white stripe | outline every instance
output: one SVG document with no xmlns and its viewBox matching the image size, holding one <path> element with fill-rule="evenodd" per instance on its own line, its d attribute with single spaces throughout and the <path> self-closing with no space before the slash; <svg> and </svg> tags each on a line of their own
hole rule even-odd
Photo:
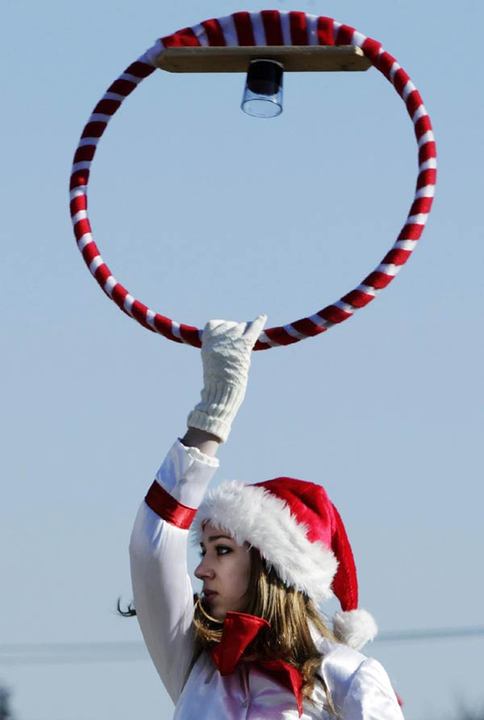
<svg viewBox="0 0 484 720">
<path fill-rule="evenodd" d="M 122 73 L 119 77 L 118 79 L 128 81 L 137 84 L 143 79 L 139 78 L 129 73 Z"/>
<path fill-rule="evenodd" d="M 106 293 L 112 296 L 112 292 L 114 288 L 118 283 L 117 279 L 112 275 L 110 275 L 107 279 L 104 285 L 104 289 Z"/>
<path fill-rule="evenodd" d="M 112 116 L 108 114 L 98 113 L 92 113 L 90 117 L 88 122 L 103 122 L 108 123 Z"/>
<path fill-rule="evenodd" d="M 280 12 L 281 26 L 283 40 L 283 44 L 291 46 L 294 43 L 292 43 L 290 27 L 290 17 L 288 12 Z"/>
<path fill-rule="evenodd" d="M 177 338 L 182 339 L 182 338 L 180 330 L 180 326 L 178 322 L 172 320 L 171 323 L 172 327 L 171 328 L 173 333 Z"/>
<path fill-rule="evenodd" d="M 125 98 L 127 96 L 122 95 L 122 94 L 109 91 L 105 93 L 102 99 L 118 101 L 122 102 Z"/>
<path fill-rule="evenodd" d="M 413 251 L 418 242 L 417 240 L 403 239 L 402 240 L 398 240 L 394 245 L 395 249 L 401 249 L 406 250 Z"/>
<path fill-rule="evenodd" d="M 360 47 L 363 45 L 367 38 L 366 36 L 358 31 L 355 31 L 353 35 L 352 43 L 350 44 Z"/>
<path fill-rule="evenodd" d="M 199 41 L 202 46 L 208 46 L 209 44 L 207 35 L 203 25 L 197 24 L 191 28 L 193 32 Z"/>
<path fill-rule="evenodd" d="M 318 327 L 324 327 L 328 326 L 329 322 L 317 314 L 315 314 L 307 318 L 311 321 L 312 323 Z"/>
<path fill-rule="evenodd" d="M 424 197 L 434 197 L 435 193 L 435 185 L 428 185 L 421 188 L 416 192 L 415 197 L 416 199 Z"/>
<path fill-rule="evenodd" d="M 135 299 L 132 295 L 128 293 L 125 298 L 124 301 L 123 305 L 125 310 L 132 316 L 132 306 Z"/>
<path fill-rule="evenodd" d="M 400 270 L 402 266 L 398 266 L 394 264 L 386 264 L 382 263 L 376 268 L 376 272 L 382 273 L 392 277 L 396 276 Z"/>
<path fill-rule="evenodd" d="M 347 313 L 353 314 L 355 310 L 355 308 L 351 305 L 341 300 L 338 301 L 334 303 L 335 308 L 336 307 Z"/>
<path fill-rule="evenodd" d="M 413 224 L 418 224 L 425 225 L 426 222 L 428 218 L 428 213 L 421 213 L 423 214 L 418 214 L 409 216 L 407 219 L 406 224 L 412 223 Z"/>
<path fill-rule="evenodd" d="M 239 46 L 237 33 L 234 19 L 232 15 L 219 19 L 220 25 L 222 29 L 227 46 Z"/>
<path fill-rule="evenodd" d="M 319 45 L 318 38 L 317 30 L 318 26 L 318 17 L 314 15 L 307 15 L 307 25 L 308 41 L 308 45 Z"/>
<path fill-rule="evenodd" d="M 158 56 L 164 48 L 164 46 L 159 38 L 153 46 L 148 49 L 144 54 L 139 57 L 139 62 L 144 63 L 155 66 L 155 61 Z"/>
<path fill-rule="evenodd" d="M 89 265 L 89 269 L 92 274 L 94 275 L 98 267 L 103 264 L 103 260 L 101 256 L 102 255 L 97 255 L 91 262 Z"/>
<path fill-rule="evenodd" d="M 380 290 L 375 288 L 368 286 L 364 284 L 360 284 L 356 289 L 356 290 L 368 295 L 375 297 L 379 291 Z"/>
<path fill-rule="evenodd" d="M 393 82 L 395 75 L 401 67 L 398 62 L 395 61 L 392 65 L 389 74 L 390 78 Z M 383 52 L 383 47 L 382 50 Z"/>
<path fill-rule="evenodd" d="M 87 196 L 87 186 L 85 185 L 79 185 L 81 186 L 77 186 L 71 190 L 70 191 L 70 199 L 73 199 L 82 196 Z"/>
<path fill-rule="evenodd" d="M 258 12 L 250 13 L 252 22 L 255 44 L 259 46 L 263 46 L 267 44 L 266 39 L 264 27 L 261 14 Z"/>
<path fill-rule="evenodd" d="M 92 242 L 93 242 L 93 237 L 91 233 L 84 233 L 78 241 L 78 246 L 81 251 L 83 250 L 86 245 Z"/>
<path fill-rule="evenodd" d="M 412 92 L 417 89 L 413 82 L 410 80 L 408 80 L 402 91 L 402 98 L 406 101 L 411 92 Z"/>
<path fill-rule="evenodd" d="M 98 142 L 99 142 L 100 138 L 88 137 L 86 138 L 82 138 L 79 142 L 78 147 L 93 146 L 97 146 Z"/>
<path fill-rule="evenodd" d="M 77 171 L 80 170 L 89 169 L 91 164 L 91 161 L 80 161 L 82 162 L 75 163 L 73 164 L 72 169 L 72 174 Z"/>
<path fill-rule="evenodd" d="M 278 345 L 280 344 L 274 341 L 273 341 L 267 336 L 265 332 L 262 332 L 260 336 L 259 337 L 259 341 L 272 347 L 280 346 Z"/>
<path fill-rule="evenodd" d="M 434 134 L 431 130 L 427 130 L 419 139 L 418 142 L 418 146 L 419 148 L 426 144 L 428 142 L 434 142 L 435 138 Z"/>
<path fill-rule="evenodd" d="M 287 333 L 289 335 L 299 340 L 304 339 L 308 336 L 302 334 L 298 331 L 290 324 L 283 326 L 283 328 Z"/>
<path fill-rule="evenodd" d="M 150 309 L 148 309 L 146 313 L 146 320 L 149 325 L 155 330 L 157 330 L 154 320 L 155 316 L 155 313 Z"/>
<path fill-rule="evenodd" d="M 337 34 L 340 27 L 341 27 L 342 23 L 335 21 L 334 20 L 333 27 L 333 40 L 336 41 Z"/>
<path fill-rule="evenodd" d="M 72 220 L 73 224 L 77 223 L 79 221 L 88 217 L 87 212 L 86 210 L 79 210 L 78 212 L 73 215 L 72 216 Z"/>
<path fill-rule="evenodd" d="M 412 117 L 412 121 L 416 124 L 417 120 L 424 116 L 427 116 L 428 114 L 425 107 L 422 103 L 416 110 L 413 116 Z"/>
<path fill-rule="evenodd" d="M 420 164 L 419 167 L 419 172 L 424 170 L 431 169 L 436 169 L 437 167 L 437 159 L 435 158 L 430 158 Z"/>
</svg>

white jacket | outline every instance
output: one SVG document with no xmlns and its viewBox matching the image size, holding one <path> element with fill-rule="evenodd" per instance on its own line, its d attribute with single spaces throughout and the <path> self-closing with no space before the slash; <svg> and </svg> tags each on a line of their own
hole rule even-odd
<svg viewBox="0 0 484 720">
<path fill-rule="evenodd" d="M 175 706 L 174 720 L 299 720 L 299 715 L 295 698 L 291 691 L 249 664 L 241 663 L 231 675 L 221 676 L 208 653 L 202 653 L 189 673 L 193 650 L 193 590 L 187 570 L 187 552 L 188 530 L 174 524 L 173 516 L 161 506 L 154 512 L 144 501 L 138 513 L 131 538 L 130 549 L 134 602 L 143 636 L 155 666 Z M 315 643 L 323 656 L 319 673 L 323 677 L 340 720 L 404 720 L 386 672 L 378 662 L 342 645 L 314 635 Z M 209 483 L 219 464 L 217 459 L 206 456 L 195 448 L 187 448 L 178 441 L 172 447 L 159 470 L 155 481 L 167 492 L 171 511 L 189 513 L 198 507 Z M 311 701 L 304 699 L 302 720 L 335 720 L 327 709 L 326 695 L 322 684 L 316 682 Z"/>
</svg>

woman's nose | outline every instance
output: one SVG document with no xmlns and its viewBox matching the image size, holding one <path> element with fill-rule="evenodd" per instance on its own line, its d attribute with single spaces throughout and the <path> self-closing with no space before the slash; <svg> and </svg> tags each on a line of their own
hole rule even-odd
<svg viewBox="0 0 484 720">
<path fill-rule="evenodd" d="M 195 575 L 198 579 L 213 578 L 214 572 L 205 558 L 199 563 L 194 572 Z"/>
</svg>

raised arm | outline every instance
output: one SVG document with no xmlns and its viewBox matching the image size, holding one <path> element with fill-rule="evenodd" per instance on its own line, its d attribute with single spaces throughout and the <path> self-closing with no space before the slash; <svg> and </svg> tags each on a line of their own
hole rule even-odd
<svg viewBox="0 0 484 720">
<path fill-rule="evenodd" d="M 189 528 L 208 485 L 219 463 L 215 457 L 219 444 L 227 439 L 234 418 L 244 398 L 252 349 L 266 320 L 265 316 L 261 316 L 251 323 L 235 323 L 223 321 L 210 321 L 205 328 L 202 339 L 202 354 L 204 382 L 200 401 L 188 417 L 188 430 L 181 441 L 176 441 L 164 461 L 137 515 L 130 543 L 130 553 L 134 603 L 144 639 L 157 670 L 172 700 L 176 703 L 186 680 L 193 653 L 193 592 L 187 569 L 187 541 Z"/>
</svg>

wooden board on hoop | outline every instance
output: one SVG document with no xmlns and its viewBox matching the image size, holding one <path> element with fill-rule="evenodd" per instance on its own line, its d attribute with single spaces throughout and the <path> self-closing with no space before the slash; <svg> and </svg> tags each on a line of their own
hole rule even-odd
<svg viewBox="0 0 484 720">
<path fill-rule="evenodd" d="M 223 47 L 188 47 L 166 48 L 157 57 L 155 66 L 166 71 L 178 73 L 208 73 L 247 72 L 249 61 L 257 59 L 273 59 L 283 64 L 285 71 L 313 72 L 320 71 L 364 71 L 371 67 L 371 63 L 359 47 L 349 46 L 261 46 Z"/>
</svg>

